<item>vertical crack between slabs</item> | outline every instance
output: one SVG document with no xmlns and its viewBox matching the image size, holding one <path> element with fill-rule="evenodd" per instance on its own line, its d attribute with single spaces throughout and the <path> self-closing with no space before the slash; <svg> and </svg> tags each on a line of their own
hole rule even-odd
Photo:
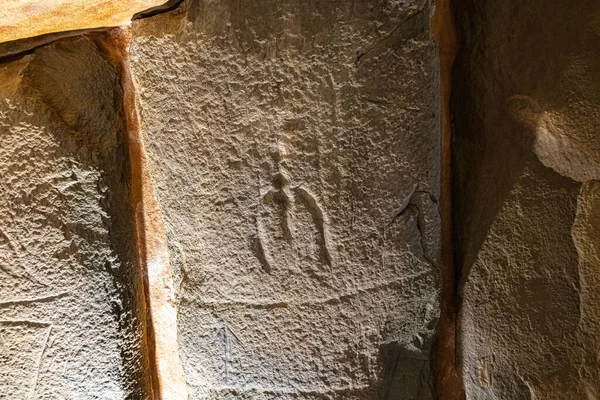
<svg viewBox="0 0 600 400">
<path fill-rule="evenodd" d="M 452 133 L 450 105 L 453 64 L 457 54 L 459 44 L 452 7 L 452 0 L 435 0 L 435 13 L 432 19 L 432 32 L 438 48 L 440 65 L 441 137 L 441 197 L 442 267 L 441 315 L 438 324 L 434 360 L 434 378 L 437 395 L 440 400 L 461 400 L 465 398 L 464 391 L 457 367 L 456 342 L 457 305 L 456 268 L 454 257 L 452 215 Z"/>
<path fill-rule="evenodd" d="M 127 133 L 128 148 L 131 172 L 130 195 L 137 235 L 136 244 L 138 251 L 138 260 L 143 280 L 143 294 L 145 305 L 145 315 L 139 316 L 145 328 L 145 347 L 147 351 L 150 387 L 148 391 L 153 400 L 187 400 L 187 385 L 180 357 L 177 336 L 177 312 L 172 273 L 165 229 L 161 213 L 155 197 L 142 136 L 136 104 L 136 92 L 129 62 L 129 47 L 131 39 L 131 32 L 129 26 L 107 30 L 101 37 L 100 44 L 107 52 L 113 64 L 119 71 L 123 93 L 123 108 Z"/>
</svg>

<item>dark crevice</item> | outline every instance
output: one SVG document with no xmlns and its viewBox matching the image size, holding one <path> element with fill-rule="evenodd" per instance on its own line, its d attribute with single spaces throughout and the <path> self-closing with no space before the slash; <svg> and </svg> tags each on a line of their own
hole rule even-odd
<svg viewBox="0 0 600 400">
<path fill-rule="evenodd" d="M 457 366 L 457 345 L 456 328 L 458 311 L 457 302 L 457 277 L 456 266 L 454 258 L 452 191 L 452 133 L 450 104 L 452 84 L 452 74 L 454 62 L 459 46 L 459 39 L 455 26 L 452 0 L 436 0 L 436 6 L 435 13 L 432 19 L 432 32 L 438 48 L 440 65 L 441 149 L 441 193 L 440 197 L 441 213 L 441 228 L 442 252 L 441 273 L 442 283 L 440 303 L 440 318 L 438 324 L 433 364 L 436 395 L 441 400 L 461 400 L 465 398 L 464 390 Z"/>
<path fill-rule="evenodd" d="M 135 14 L 131 19 L 134 20 L 148 18 L 152 17 L 159 14 L 168 12 L 174 10 L 180 6 L 185 0 L 168 0 L 165 4 L 151 8 Z"/>
</svg>

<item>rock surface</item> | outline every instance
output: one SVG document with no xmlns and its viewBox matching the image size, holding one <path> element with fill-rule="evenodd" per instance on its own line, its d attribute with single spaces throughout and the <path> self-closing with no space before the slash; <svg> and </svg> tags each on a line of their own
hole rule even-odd
<svg viewBox="0 0 600 400">
<path fill-rule="evenodd" d="M 462 276 L 459 327 L 460 365 L 468 399 L 591 399 L 600 397 L 599 377 L 600 321 L 598 307 L 600 297 L 598 245 L 600 217 L 599 189 L 600 167 L 600 60 L 596 47 L 600 38 L 600 3 L 589 0 L 546 2 L 539 0 L 525 2 L 500 0 L 484 2 L 468 1 L 460 4 L 457 23 L 462 29 L 464 43 L 456 68 L 454 99 L 455 141 L 454 163 L 456 170 L 455 201 L 456 251 Z"/>
<path fill-rule="evenodd" d="M 0 43 L 58 32 L 105 27 L 114 27 L 129 24 L 134 14 L 163 5 L 167 0 L 3 0 L 0 4 Z"/>
<path fill-rule="evenodd" d="M 451 80 L 440 83 L 439 61 L 430 30 L 433 0 L 368 0 L 317 2 L 294 0 L 184 0 L 175 10 L 135 20 L 129 58 L 130 31 L 126 27 L 81 35 L 87 29 L 128 24 L 133 14 L 162 4 L 160 0 L 51 1 L 9 0 L 0 4 L 0 233 L 0 399 L 187 399 L 296 399 L 462 399 L 461 380 L 467 399 L 595 399 L 600 397 L 600 81 L 600 3 L 596 0 L 521 1 L 502 0 L 454 2 L 463 44 Z M 432 388 L 433 341 L 440 312 L 440 278 L 456 257 L 458 269 L 458 377 L 454 370 L 454 281 L 447 270 L 437 374 L 438 394 Z M 449 20 L 436 24 L 443 76 L 449 75 L 455 48 Z M 448 161 L 450 143 L 439 139 L 450 120 L 444 107 L 452 83 L 453 170 Z M 453 173 L 453 232 L 449 192 L 440 190 Z"/>
<path fill-rule="evenodd" d="M 181 355 L 192 399 L 270 398 L 421 399 L 432 398 L 430 369 L 432 340 L 439 311 L 439 113 L 438 62 L 428 25 L 433 5 L 428 1 L 354 1 L 315 2 L 262 0 L 258 1 L 186 1 L 176 11 L 135 22 L 131 63 L 138 90 L 141 124 L 157 199 L 163 213 L 173 267 L 177 272 L 179 313 L 178 326 Z"/>
<path fill-rule="evenodd" d="M 120 81 L 117 71 L 106 59 L 100 46 L 87 36 L 45 46 L 17 60 L 0 64 L 0 177 L 0 288 L 0 399 L 43 399 L 58 398 L 81 399 L 146 399 L 142 332 L 136 316 L 141 315 L 140 288 L 132 215 L 129 205 L 129 173 Z"/>
</svg>

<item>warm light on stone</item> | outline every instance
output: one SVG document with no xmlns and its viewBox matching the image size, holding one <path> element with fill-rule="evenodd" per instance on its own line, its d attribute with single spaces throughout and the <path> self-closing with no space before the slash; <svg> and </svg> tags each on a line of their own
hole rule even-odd
<svg viewBox="0 0 600 400">
<path fill-rule="evenodd" d="M 164 4 L 165 0 L 3 0 L 0 4 L 0 42 L 10 41 L 57 32 L 127 25 L 134 14 Z"/>
</svg>

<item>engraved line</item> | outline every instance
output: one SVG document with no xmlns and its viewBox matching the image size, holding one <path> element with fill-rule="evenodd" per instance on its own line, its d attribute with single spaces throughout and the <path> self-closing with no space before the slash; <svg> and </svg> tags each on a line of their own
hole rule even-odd
<svg viewBox="0 0 600 400">
<path fill-rule="evenodd" d="M 50 294 L 45 296 L 29 298 L 17 299 L 11 299 L 6 301 L 0 302 L 0 307 L 12 305 L 28 304 L 32 303 L 41 302 L 51 301 L 57 299 L 67 296 L 70 292 L 68 291 L 55 294 Z"/>
<path fill-rule="evenodd" d="M 43 359 L 47 346 L 49 338 L 52 328 L 52 324 L 50 324 L 44 340 L 42 350 L 38 359 L 37 367 L 32 392 L 31 398 L 34 399 L 39 379 L 40 371 L 42 365 Z"/>
<path fill-rule="evenodd" d="M 392 281 L 371 286 L 359 288 L 354 291 L 332 297 L 315 298 L 310 301 L 298 301 L 290 299 L 285 299 L 275 302 L 253 302 L 241 300 L 227 299 L 229 301 L 217 301 L 194 299 L 182 299 L 182 302 L 193 304 L 197 304 L 201 306 L 239 306 L 257 308 L 281 308 L 316 305 L 323 304 L 336 304 L 344 300 L 349 299 L 358 295 L 376 291 L 383 288 L 390 288 L 409 280 L 429 275 L 431 275 L 431 271 L 425 271 L 418 274 L 411 275 Z"/>
</svg>

